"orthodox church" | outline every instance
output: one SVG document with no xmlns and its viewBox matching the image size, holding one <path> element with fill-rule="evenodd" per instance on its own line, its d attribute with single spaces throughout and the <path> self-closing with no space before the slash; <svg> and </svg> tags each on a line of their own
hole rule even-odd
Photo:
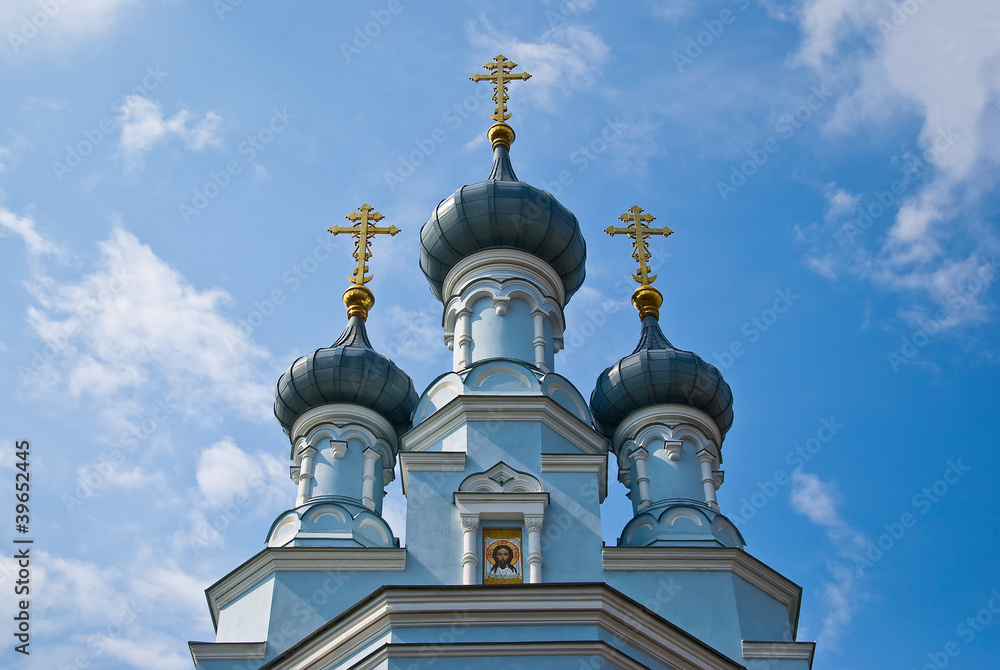
<svg viewBox="0 0 1000 670">
<path fill-rule="evenodd" d="M 514 137 L 507 109 L 507 84 L 530 76 L 500 54 L 472 79 L 494 85 L 493 166 L 487 180 L 460 188 L 438 204 L 419 234 L 420 268 L 443 307 L 443 335 L 453 363 L 418 396 L 407 373 L 371 347 L 365 321 L 376 300 L 368 287 L 372 240 L 400 230 L 378 224 L 383 216 L 366 203 L 329 232 L 353 235 L 357 264 L 345 296 L 347 326 L 336 342 L 295 360 L 277 382 L 274 412 L 289 440 L 290 475 L 297 488 L 293 505 L 273 522 L 262 550 L 206 590 L 217 639 L 189 644 L 197 670 L 461 669 L 472 667 L 578 669 L 623 668 L 809 670 L 815 643 L 795 641 L 801 588 L 746 552 L 740 532 L 718 507 L 723 441 L 733 422 L 732 392 L 718 370 L 694 353 L 674 348 L 657 323 L 662 297 L 649 276 L 648 237 L 673 231 L 650 227 L 653 217 L 634 205 L 606 232 L 631 239 L 638 268 L 632 301 L 638 312 L 637 347 L 599 375 L 588 399 L 555 369 L 564 334 L 564 307 L 585 281 L 586 244 L 576 217 L 548 193 L 517 179 L 509 154 Z M 602 542 L 601 505 L 607 496 L 608 458 L 616 458 L 618 478 L 627 489 L 633 513 L 613 547 Z M 405 548 L 382 515 L 386 485 L 399 476 L 406 501 Z"/>
</svg>

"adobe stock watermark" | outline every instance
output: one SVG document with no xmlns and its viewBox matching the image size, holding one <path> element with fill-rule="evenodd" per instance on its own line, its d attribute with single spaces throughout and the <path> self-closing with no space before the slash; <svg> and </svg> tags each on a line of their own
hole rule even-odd
<svg viewBox="0 0 1000 670">
<path fill-rule="evenodd" d="M 801 105 L 791 112 L 778 117 L 774 125 L 774 130 L 777 136 L 771 136 L 756 146 L 745 150 L 749 158 L 738 164 L 732 164 L 729 179 L 725 181 L 717 180 L 716 187 L 723 202 L 728 202 L 729 197 L 745 185 L 769 160 L 771 156 L 780 150 L 782 141 L 786 142 L 822 108 L 833 94 L 825 88 L 825 83 L 818 87 L 812 87 L 810 94 Z"/>
<path fill-rule="evenodd" d="M 929 0 L 904 0 L 903 2 L 888 4 L 893 10 L 887 19 L 879 19 L 878 24 L 879 28 L 884 38 L 887 39 L 906 25 L 912 17 L 918 13 L 922 6 L 926 5 Z"/>
<path fill-rule="evenodd" d="M 348 64 L 365 49 L 390 25 L 394 18 L 402 12 L 404 8 L 402 0 L 389 0 L 384 9 L 373 10 L 369 11 L 372 19 L 354 28 L 352 42 L 341 41 L 339 45 L 340 50 Z"/>
<path fill-rule="evenodd" d="M 978 611 L 967 617 L 955 627 L 955 633 L 966 645 L 972 643 L 978 635 L 1000 618 L 1000 590 L 995 588 L 990 591 L 989 598 Z M 962 646 L 953 640 L 949 640 L 938 650 L 926 653 L 927 662 L 920 666 L 919 670 L 944 670 L 949 667 L 951 661 L 962 653 Z"/>
<path fill-rule="evenodd" d="M 423 165 L 430 156 L 434 154 L 438 146 L 450 139 L 445 127 L 438 126 L 423 137 L 414 140 L 415 149 L 405 154 L 399 154 L 396 169 L 392 171 L 386 170 L 383 175 L 386 184 L 394 193 L 397 186 L 405 181 L 415 173 L 417 168 Z M 483 103 L 490 100 L 492 95 L 491 87 L 476 86 L 473 91 L 460 102 L 454 104 L 442 113 L 442 121 L 447 128 L 453 132 L 462 126 L 464 122 L 477 112 Z"/>
<path fill-rule="evenodd" d="M 311 252 L 292 265 L 281 274 L 281 281 L 290 293 L 297 291 L 302 285 L 318 271 L 319 267 L 341 248 L 332 234 L 316 237 L 316 244 Z M 256 329 L 277 312 L 279 307 L 286 302 L 288 293 L 280 288 L 274 288 L 264 297 L 254 301 L 252 310 L 237 323 L 237 336 L 244 341 L 249 341 Z M 231 350 L 235 348 L 237 340 L 231 336 L 226 339 Z"/>
<path fill-rule="evenodd" d="M 851 555 L 855 569 L 860 576 L 870 569 L 895 547 L 918 522 L 920 517 L 912 511 L 902 513 L 897 519 L 883 524 L 884 532 L 868 545 L 863 555 Z M 924 487 L 911 498 L 911 506 L 922 515 L 926 515 L 972 468 L 962 463 L 962 458 L 946 461 L 947 468 L 939 479 Z"/>
<path fill-rule="evenodd" d="M 130 266 L 115 271 L 108 284 L 99 290 L 94 299 L 82 303 L 77 318 L 66 321 L 59 332 L 54 335 L 42 348 L 33 350 L 29 365 L 20 364 L 17 369 L 20 382 L 26 384 L 35 380 L 40 373 L 48 367 L 52 360 L 69 346 L 71 339 L 81 331 L 82 327 L 91 321 L 104 309 L 109 306 L 134 278 Z"/>
<path fill-rule="evenodd" d="M 918 178 L 937 161 L 940 155 L 952 147 L 960 136 L 951 126 L 945 129 L 941 129 L 921 156 L 909 162 L 902 178 L 892 182 L 886 190 L 873 192 L 873 197 L 867 204 L 857 208 L 855 220 L 844 223 L 837 233 L 841 246 L 857 243 L 857 239 L 885 214 L 894 210 L 895 206 Z"/>
<path fill-rule="evenodd" d="M 162 424 L 181 411 L 181 407 L 173 397 L 168 396 L 155 401 L 143 417 L 120 436 L 120 448 L 116 448 L 104 454 L 94 463 L 85 465 L 78 469 L 77 488 L 71 493 L 64 493 L 61 499 L 67 513 L 71 514 L 86 501 L 96 496 L 111 480 L 118 470 L 126 461 L 126 454 L 135 452 L 141 444 L 154 435 Z"/>
<path fill-rule="evenodd" d="M 8 42 L 16 55 L 23 46 L 33 39 L 57 16 L 61 13 L 63 7 L 73 0 L 35 0 L 39 9 L 29 15 L 22 17 L 21 26 L 17 32 L 9 31 L 7 35 Z"/>
<path fill-rule="evenodd" d="M 617 117 L 613 120 L 605 118 L 605 124 L 600 133 L 585 144 L 581 144 L 569 154 L 569 161 L 576 169 L 576 174 L 580 174 L 585 171 L 620 138 L 628 126 Z M 542 182 L 540 186 L 544 190 L 549 192 L 554 198 L 558 198 L 563 192 L 563 188 L 572 185 L 575 179 L 574 173 L 564 169 L 557 174 L 555 180 Z"/>
<path fill-rule="evenodd" d="M 209 178 L 199 187 L 194 188 L 190 202 L 180 202 L 179 213 L 185 223 L 189 223 L 191 218 L 199 215 L 232 183 L 233 179 L 242 173 L 243 167 L 238 160 L 232 159 L 225 164 L 224 169 L 209 172 Z M 237 151 L 248 165 L 255 161 L 259 153 L 264 151 L 289 124 L 296 117 L 284 107 L 280 110 L 273 108 L 271 119 L 255 133 L 247 136 L 237 147 Z"/>
<path fill-rule="evenodd" d="M 776 299 L 758 315 L 753 316 L 740 327 L 740 334 L 746 338 L 746 342 L 750 344 L 757 342 L 779 319 L 781 315 L 787 313 L 793 304 L 800 299 L 799 295 L 792 293 L 791 288 L 775 289 Z M 747 350 L 743 338 L 732 341 L 724 352 L 713 354 L 714 363 L 721 369 L 727 370 L 733 365 L 736 359 L 744 355 Z"/>
<path fill-rule="evenodd" d="M 672 52 L 672 57 L 678 72 L 682 73 L 699 58 L 722 36 L 728 26 L 736 22 L 740 15 L 731 9 L 727 8 L 720 11 L 718 18 L 702 21 L 705 29 L 694 35 L 688 37 L 683 52 L 676 50 Z M 744 11 L 751 5 L 750 0 L 732 0 L 740 12 Z"/>
<path fill-rule="evenodd" d="M 51 166 L 58 181 L 62 182 L 64 178 L 83 164 L 85 158 L 91 155 L 97 147 L 101 145 L 104 139 L 113 132 L 117 125 L 116 116 L 109 116 L 100 120 L 93 127 L 84 129 L 81 133 L 84 138 L 73 144 L 65 145 L 65 154 L 62 161 L 53 161 Z M 158 65 L 145 67 L 146 74 L 142 77 L 141 82 L 125 94 L 121 95 L 113 101 L 111 106 L 113 114 L 117 115 L 120 107 L 129 96 L 139 96 L 144 97 L 152 91 L 156 90 L 159 86 L 169 75 Z"/>
<path fill-rule="evenodd" d="M 941 308 L 928 320 L 919 320 L 917 329 L 909 335 L 901 337 L 898 346 L 887 353 L 888 362 L 894 373 L 898 373 L 903 366 L 916 358 L 922 349 L 928 345 L 934 337 L 944 329 L 951 315 L 947 308 Z M 946 302 L 958 310 L 962 308 L 991 286 L 1000 264 L 995 255 L 990 263 L 981 266 L 973 276 L 951 291 L 946 297 Z"/>
<path fill-rule="evenodd" d="M 820 425 L 813 436 L 786 452 L 784 462 L 793 469 L 789 472 L 782 468 L 776 469 L 770 478 L 756 483 L 757 490 L 748 497 L 742 497 L 738 514 L 729 516 L 731 521 L 739 526 L 748 524 L 769 502 L 775 498 L 780 490 L 791 483 L 792 475 L 799 471 L 822 451 L 825 445 L 832 441 L 834 437 L 844 429 L 844 424 L 838 423 L 834 416 L 820 420 Z"/>
</svg>

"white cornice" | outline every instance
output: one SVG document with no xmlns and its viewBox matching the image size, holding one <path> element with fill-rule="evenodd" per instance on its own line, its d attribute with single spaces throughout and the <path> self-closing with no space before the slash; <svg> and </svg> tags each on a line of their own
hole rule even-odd
<svg viewBox="0 0 1000 670">
<path fill-rule="evenodd" d="M 293 424 L 289 438 L 294 446 L 297 439 L 307 435 L 314 429 L 325 423 L 329 423 L 341 428 L 351 424 L 356 424 L 373 433 L 377 438 L 385 441 L 393 452 L 398 452 L 398 442 L 394 428 L 384 417 L 370 409 L 358 405 L 347 403 L 329 403 L 311 409 L 299 416 Z M 292 460 L 296 458 L 293 447 Z"/>
<path fill-rule="evenodd" d="M 477 395 L 458 395 L 405 434 L 402 439 L 402 450 L 410 452 L 423 451 L 451 434 L 469 422 L 538 422 L 542 423 L 578 447 L 584 453 L 602 455 L 607 453 L 607 440 L 595 430 L 583 422 L 548 396 Z"/>
<path fill-rule="evenodd" d="M 743 657 L 747 660 L 784 660 L 807 661 L 811 668 L 815 649 L 815 642 L 755 641 L 749 641 L 743 640 L 742 645 Z"/>
<path fill-rule="evenodd" d="M 485 249 L 463 258 L 450 269 L 442 284 L 443 301 L 447 303 L 451 298 L 465 291 L 466 285 L 480 278 L 503 278 L 508 277 L 527 278 L 539 286 L 545 294 L 555 297 L 560 306 L 565 304 L 565 288 L 561 278 L 550 265 L 532 254 L 518 249 L 505 248 L 501 249 Z"/>
<path fill-rule="evenodd" d="M 796 632 L 802 588 L 742 549 L 723 547 L 661 547 L 603 547 L 604 571 L 632 571 L 729 572 L 739 577 L 785 606 L 788 612 L 791 630 Z"/>
<path fill-rule="evenodd" d="M 598 476 L 599 502 L 603 502 L 607 495 L 607 456 L 599 454 L 570 454 L 542 453 L 541 458 L 541 471 L 555 473 L 592 473 Z"/>
<path fill-rule="evenodd" d="M 542 516 L 549 503 L 549 492 L 515 492 L 470 491 L 468 492 L 455 492 L 452 497 L 461 515 L 476 515 L 483 519 L 496 518 L 516 518 L 526 516 Z"/>
<path fill-rule="evenodd" d="M 306 547 L 270 547 L 263 550 L 211 586 L 206 590 L 214 625 L 218 624 L 219 611 L 277 572 L 338 572 L 369 571 L 400 572 L 405 570 L 406 549 L 400 548 Z"/>
<path fill-rule="evenodd" d="M 264 666 L 260 670 L 323 670 L 334 667 L 369 649 L 394 629 L 413 627 L 446 629 L 509 626 L 513 620 L 526 629 L 544 627 L 554 631 L 561 627 L 597 628 L 631 646 L 663 666 L 679 670 L 738 670 L 743 667 L 662 618 L 643 608 L 606 584 L 565 583 L 510 586 L 501 588 L 485 586 L 441 587 L 385 587 L 320 628 Z M 525 640 L 496 648 L 499 656 L 505 655 L 505 650 L 535 643 Z M 435 649 L 448 648 L 451 644 L 437 644 Z"/>
<path fill-rule="evenodd" d="M 624 670 L 649 670 L 646 666 L 630 658 L 604 641 L 567 642 L 552 641 L 548 642 L 488 643 L 465 643 L 457 642 L 446 646 L 440 643 L 427 644 L 407 643 L 386 643 L 354 666 L 351 670 L 375 670 L 389 659 L 464 658 L 502 658 L 532 656 L 577 656 L 588 658 L 601 658 L 601 667 L 612 667 Z M 591 667 L 591 662 L 585 662 L 585 667 Z"/>
<path fill-rule="evenodd" d="M 407 490 L 409 472 L 465 472 L 466 452 L 401 452 L 400 459 L 402 490 L 405 496 Z"/>
<path fill-rule="evenodd" d="M 189 649 L 196 668 L 199 662 L 218 661 L 243 661 L 264 660 L 266 650 L 266 642 L 211 643 L 195 642 L 189 642 Z"/>
<path fill-rule="evenodd" d="M 717 445 L 722 445 L 722 437 L 718 427 L 712 418 L 704 412 L 686 405 L 674 404 L 659 404 L 649 406 L 636 410 L 625 417 L 619 425 L 614 434 L 613 443 L 617 448 L 626 441 L 634 438 L 636 433 L 649 424 L 658 423 L 673 427 L 682 424 L 691 424 Z"/>
</svg>

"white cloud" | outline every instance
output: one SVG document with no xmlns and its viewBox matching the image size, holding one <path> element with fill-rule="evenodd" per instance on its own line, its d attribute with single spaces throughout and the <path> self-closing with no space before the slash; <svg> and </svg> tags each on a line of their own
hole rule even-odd
<svg viewBox="0 0 1000 670">
<path fill-rule="evenodd" d="M 196 476 L 199 489 L 209 507 L 216 509 L 229 505 L 238 498 L 273 499 L 283 495 L 290 496 L 295 493 L 285 474 L 285 469 L 277 459 L 265 453 L 259 453 L 253 456 L 243 451 L 231 438 L 225 438 L 204 450 L 199 458 Z"/>
<path fill-rule="evenodd" d="M 852 559 L 864 552 L 870 543 L 863 535 L 851 527 L 840 513 L 841 494 L 835 484 L 824 482 L 815 474 L 796 470 L 792 475 L 791 503 L 795 511 L 805 516 L 813 523 L 824 528 L 841 558 L 852 561 L 850 565 L 838 560 L 828 561 L 827 566 L 832 580 L 824 584 L 823 593 L 827 608 L 819 638 L 825 644 L 835 647 L 837 640 L 850 625 L 854 612 L 868 597 L 863 571 L 856 569 Z"/>
<path fill-rule="evenodd" d="M 549 109 L 556 94 L 565 95 L 593 85 L 597 74 L 608 57 L 610 50 L 601 37 L 586 27 L 567 22 L 557 22 L 535 42 L 526 42 L 515 36 L 496 31 L 486 18 L 481 17 L 479 21 L 470 23 L 468 27 L 468 36 L 472 45 L 485 52 L 503 54 L 519 64 L 531 63 L 527 70 L 532 76 L 532 86 L 526 86 L 518 95 Z"/>
<path fill-rule="evenodd" d="M 272 386 L 262 367 L 270 358 L 269 352 L 242 337 L 237 323 L 222 314 L 222 306 L 232 299 L 221 289 L 198 290 L 131 233 L 115 228 L 109 239 L 99 244 L 100 256 L 91 273 L 74 282 L 60 284 L 46 275 L 35 276 L 31 288 L 38 304 L 29 308 L 28 322 L 54 353 L 59 365 L 52 365 L 47 380 L 35 386 L 40 393 L 65 393 L 74 398 L 87 397 L 115 407 L 120 417 L 122 411 L 148 412 L 154 406 L 156 392 L 186 414 L 209 417 L 211 408 L 221 405 L 251 419 L 265 420 L 271 414 Z"/>
<path fill-rule="evenodd" d="M 933 318 L 941 329 L 985 321 L 993 310 L 986 296 L 994 278 L 981 276 L 1000 246 L 995 229 L 982 223 L 978 205 L 982 194 L 991 192 L 1000 162 L 1000 143 L 988 139 L 1000 135 L 1000 122 L 992 110 L 1000 91 L 1000 5 L 989 0 L 883 4 L 854 0 L 811 0 L 804 2 L 797 17 L 805 38 L 797 58 L 817 70 L 822 77 L 852 89 L 840 100 L 827 130 L 836 135 L 875 131 L 916 115 L 923 120 L 917 143 L 923 168 L 911 192 L 899 197 L 894 220 L 888 214 L 863 241 L 865 245 L 826 255 L 812 248 L 806 262 L 821 275 L 832 277 L 844 268 L 880 287 L 896 291 L 912 302 L 901 309 L 901 315 L 913 322 Z M 828 194 L 827 222 L 852 218 L 851 195 L 835 189 Z M 986 286 L 976 291 L 976 278 Z"/>
<path fill-rule="evenodd" d="M 10 164 L 12 158 L 14 158 L 14 150 L 23 148 L 29 145 L 28 140 L 22 135 L 11 130 L 8 130 L 8 133 L 11 137 L 11 142 L 6 145 L 0 145 L 0 173 L 4 172 Z"/>
<path fill-rule="evenodd" d="M 221 147 L 221 117 L 213 111 L 208 111 L 203 119 L 189 126 L 190 114 L 185 108 L 168 119 L 164 117 L 161 107 L 156 103 L 139 95 L 129 95 L 119 108 L 118 121 L 121 127 L 121 137 L 119 146 L 127 169 L 134 169 L 141 163 L 142 157 L 157 145 L 174 137 L 182 139 L 186 147 L 195 151 L 200 151 L 210 146 Z"/>
<path fill-rule="evenodd" d="M 792 475 L 792 483 L 791 500 L 794 510 L 808 517 L 813 523 L 830 528 L 841 527 L 844 523 L 837 510 L 840 497 L 839 493 L 834 485 L 822 482 L 817 475 L 796 470 Z"/>
<path fill-rule="evenodd" d="M 441 303 L 433 302 L 423 309 L 410 309 L 396 304 L 390 305 L 384 310 L 384 315 L 372 312 L 371 332 L 379 334 L 381 341 L 377 350 L 402 366 L 407 360 L 426 363 L 441 359 L 446 351 L 443 338 L 444 333 L 440 320 Z"/>
<path fill-rule="evenodd" d="M 20 216 L 0 204 L 0 236 L 5 236 L 5 232 L 13 233 L 22 239 L 27 248 L 28 253 L 33 256 L 46 255 L 63 255 L 63 251 L 58 245 L 47 239 L 36 230 L 34 220 L 29 216 Z"/>
<path fill-rule="evenodd" d="M 56 0 L 46 3 L 40 3 L 35 0 L 4 0 L 0 5 L 0 31 L 6 43 L 0 52 L 18 57 L 41 49 L 66 50 L 80 43 L 100 36 L 117 24 L 125 8 L 130 5 L 137 4 L 136 0 Z"/>
<path fill-rule="evenodd" d="M 125 663 L 134 668 L 146 670 L 190 670 L 192 663 L 190 654 L 186 652 L 183 641 L 164 635 L 158 635 L 150 633 L 147 637 L 138 640 L 119 638 L 108 638 L 105 642 L 108 655 Z"/>
</svg>

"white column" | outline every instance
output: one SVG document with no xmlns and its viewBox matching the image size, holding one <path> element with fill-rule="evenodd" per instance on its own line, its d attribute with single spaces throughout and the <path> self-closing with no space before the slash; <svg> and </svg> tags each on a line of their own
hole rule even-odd
<svg viewBox="0 0 1000 670">
<path fill-rule="evenodd" d="M 374 490 L 375 480 L 375 465 L 380 456 L 378 452 L 371 448 L 366 448 L 363 453 L 364 459 L 364 466 L 362 478 L 363 487 L 362 494 L 362 504 L 370 510 L 375 510 Z"/>
<path fill-rule="evenodd" d="M 636 473 L 636 482 L 638 487 L 639 497 L 639 501 L 637 509 L 643 509 L 652 503 L 649 487 L 649 479 L 647 471 L 647 463 L 648 453 L 644 448 L 640 447 L 631 452 L 628 457 L 635 461 Z"/>
<path fill-rule="evenodd" d="M 716 496 L 716 483 L 713 466 L 715 458 L 708 450 L 703 450 L 698 453 L 699 461 L 701 466 L 702 480 L 705 496 L 705 501 L 709 506 L 718 511 L 719 509 Z"/>
<path fill-rule="evenodd" d="M 541 552 L 541 533 L 543 522 L 543 516 L 525 516 L 524 519 L 528 537 L 528 551 L 527 560 L 529 568 L 529 583 L 542 583 L 542 570 L 543 560 Z"/>
<path fill-rule="evenodd" d="M 546 373 L 548 370 L 545 361 L 545 349 L 546 341 L 544 335 L 544 323 L 545 313 L 540 310 L 536 310 L 532 312 L 534 328 L 534 337 L 533 342 L 535 358 L 535 365 Z"/>
<path fill-rule="evenodd" d="M 477 532 L 479 525 L 479 519 L 478 515 L 462 515 L 461 520 L 463 531 L 463 553 L 462 557 L 463 579 L 463 585 L 473 585 L 477 583 L 477 578 L 478 556 L 476 549 Z"/>
<path fill-rule="evenodd" d="M 471 351 L 470 346 L 472 342 L 471 333 L 471 310 L 464 309 L 458 313 L 455 330 L 455 354 L 454 358 L 456 371 L 463 369 L 471 365 Z"/>
<path fill-rule="evenodd" d="M 301 456 L 298 477 L 298 489 L 296 501 L 296 507 L 303 505 L 308 499 L 311 493 L 313 477 L 313 472 L 314 458 L 317 452 L 316 448 L 305 442 L 299 449 Z"/>
</svg>

